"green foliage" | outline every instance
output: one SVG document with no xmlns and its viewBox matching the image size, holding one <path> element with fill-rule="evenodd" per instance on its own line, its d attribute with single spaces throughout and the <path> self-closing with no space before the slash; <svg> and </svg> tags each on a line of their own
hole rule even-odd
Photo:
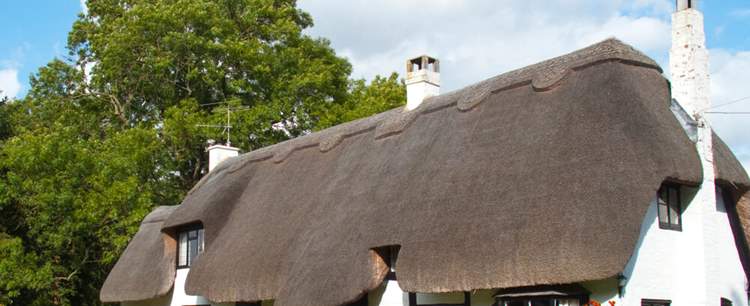
<svg viewBox="0 0 750 306">
<path fill-rule="evenodd" d="M 369 85 L 362 79 L 350 81 L 349 90 L 349 95 L 344 103 L 335 105 L 325 116 L 322 116 L 316 128 L 321 129 L 386 111 L 405 104 L 406 90 L 403 82 L 399 80 L 398 74 L 394 72 L 388 78 L 377 76 L 373 79 Z"/>
<path fill-rule="evenodd" d="M 350 63 L 336 55 L 326 40 L 307 37 L 302 31 L 312 25 L 311 17 L 297 8 L 294 0 L 102 0 L 89 2 L 89 15 L 80 15 L 68 37 L 73 62 L 54 59 L 32 76 L 26 98 L 0 101 L 0 273 L 0 305 L 99 305 L 98 292 L 104 279 L 138 228 L 141 219 L 158 205 L 177 205 L 188 190 L 207 172 L 206 139 L 223 139 L 222 130 L 198 126 L 226 124 L 227 110 L 231 110 L 232 144 L 248 151 L 404 104 L 405 88 L 398 76 L 377 77 L 370 83 L 349 79 Z"/>
</svg>

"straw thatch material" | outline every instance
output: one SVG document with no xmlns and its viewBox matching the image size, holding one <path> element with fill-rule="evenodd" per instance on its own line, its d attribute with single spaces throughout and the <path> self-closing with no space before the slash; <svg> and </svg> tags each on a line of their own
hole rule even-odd
<svg viewBox="0 0 750 306">
<path fill-rule="evenodd" d="M 183 202 L 163 224 L 164 230 L 195 222 L 204 223 L 207 250 L 195 261 L 187 280 L 187 293 L 203 295 L 216 302 L 276 300 L 276 305 L 344 305 L 380 285 L 388 268 L 372 248 L 390 245 L 401 245 L 396 268 L 400 286 L 407 291 L 440 292 L 570 283 L 612 277 L 622 272 L 634 249 L 645 213 L 662 181 L 669 179 L 696 185 L 702 180 L 698 154 L 670 110 L 669 86 L 655 62 L 619 41 L 609 40 L 579 51 L 502 75 L 457 91 L 431 98 L 411 113 L 396 109 L 245 154 L 221 164 L 195 186 Z M 733 181 L 745 173 L 732 162 L 719 161 L 718 178 Z M 120 300 L 141 298 L 141 288 L 118 287 Z M 716 159 L 726 159 L 732 152 L 719 150 Z M 144 263 L 128 260 L 133 267 Z"/>
<path fill-rule="evenodd" d="M 381 283 L 386 267 L 370 250 L 378 246 L 401 245 L 396 271 L 402 288 L 409 291 L 438 292 L 576 282 L 611 277 L 621 273 L 633 251 L 645 213 L 662 181 L 669 178 L 696 184 L 701 180 L 699 160 L 692 144 L 669 109 L 669 87 L 656 63 L 619 41 L 610 40 L 581 51 L 500 76 L 456 92 L 431 98 L 416 110 L 406 113 L 398 109 L 253 152 L 224 164 L 201 182 L 166 222 L 165 228 L 201 220 L 206 228 L 207 250 L 191 269 L 187 284 L 188 293 L 201 294 L 215 301 L 276 299 L 277 305 L 341 305 L 354 300 Z"/>
<path fill-rule="evenodd" d="M 100 292 L 100 299 L 104 302 L 117 302 L 143 300 L 167 294 L 172 288 L 175 275 L 175 260 L 176 246 L 173 240 L 161 233 L 163 221 L 172 213 L 177 206 L 160 206 L 150 213 L 142 222 L 140 228 L 129 244 L 108 276 Z"/>
</svg>

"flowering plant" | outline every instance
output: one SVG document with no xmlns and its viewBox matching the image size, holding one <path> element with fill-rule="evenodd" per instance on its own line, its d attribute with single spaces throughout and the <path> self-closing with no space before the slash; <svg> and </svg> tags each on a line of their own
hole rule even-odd
<svg viewBox="0 0 750 306">
<path fill-rule="evenodd" d="M 601 306 L 601 303 L 595 300 L 590 300 L 589 302 L 584 305 L 585 306 Z M 608 304 L 611 306 L 615 306 L 616 302 L 614 301 L 608 301 Z"/>
</svg>

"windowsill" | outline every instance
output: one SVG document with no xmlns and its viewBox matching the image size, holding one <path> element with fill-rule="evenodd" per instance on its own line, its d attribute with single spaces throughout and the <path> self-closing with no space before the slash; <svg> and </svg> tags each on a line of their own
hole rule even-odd
<svg viewBox="0 0 750 306">
<path fill-rule="evenodd" d="M 660 223 L 659 226 L 660 229 L 665 230 L 669 230 L 673 231 L 682 232 L 682 228 L 681 225 L 675 225 L 663 223 Z"/>
</svg>

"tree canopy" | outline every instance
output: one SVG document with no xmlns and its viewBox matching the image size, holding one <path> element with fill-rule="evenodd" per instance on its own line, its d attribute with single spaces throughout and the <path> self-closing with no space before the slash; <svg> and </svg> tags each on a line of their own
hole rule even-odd
<svg viewBox="0 0 750 306">
<path fill-rule="evenodd" d="M 310 15 L 297 8 L 296 0 L 101 0 L 88 3 L 88 14 L 82 14 L 73 25 L 68 37 L 69 58 L 52 60 L 31 77 L 29 94 L 19 100 L 0 100 L 0 276 L 0 305 L 99 305 L 97 290 L 147 213 L 158 205 L 175 205 L 207 171 L 206 140 L 223 138 L 221 130 L 198 126 L 202 124 L 225 124 L 227 110 L 231 110 L 232 142 L 246 152 L 314 131 L 403 105 L 406 89 L 396 73 L 369 81 L 351 79 L 351 64 L 336 54 L 327 40 L 306 35 L 304 30 L 314 25 Z"/>
</svg>

